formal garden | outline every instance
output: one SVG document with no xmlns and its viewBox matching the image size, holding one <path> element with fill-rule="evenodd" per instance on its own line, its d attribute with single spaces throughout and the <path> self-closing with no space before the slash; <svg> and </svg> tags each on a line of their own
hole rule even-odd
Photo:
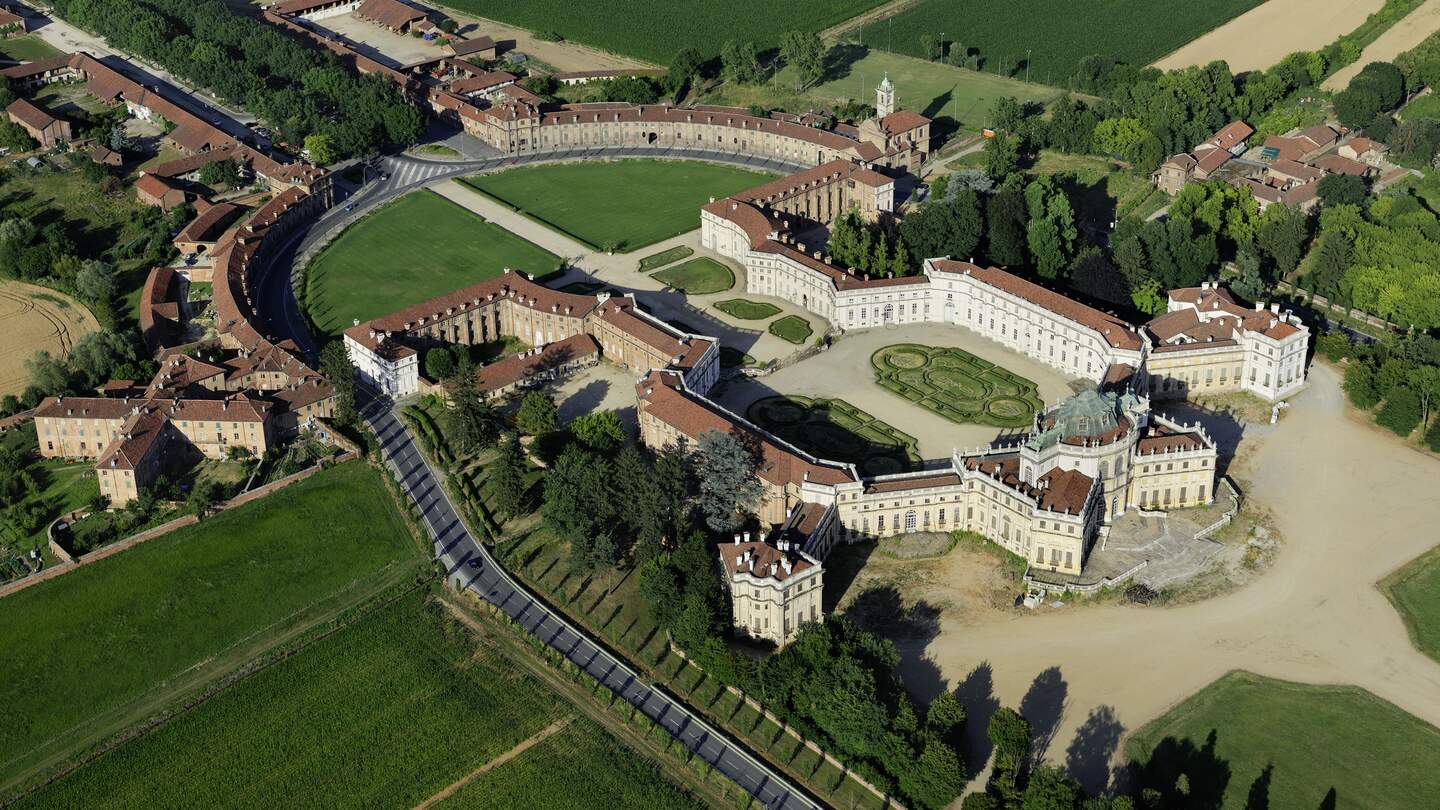
<svg viewBox="0 0 1440 810">
<path fill-rule="evenodd" d="M 721 292 L 731 289 L 735 283 L 735 276 L 728 267 L 712 259 L 699 257 L 654 273 L 654 279 L 688 295 L 703 295 Z"/>
<path fill-rule="evenodd" d="M 781 312 L 780 308 L 767 302 L 759 302 L 736 298 L 720 301 L 714 304 L 714 308 L 735 318 L 743 320 L 765 320 Z"/>
<path fill-rule="evenodd" d="M 951 347 L 935 347 L 912 344 L 897 344 L 877 350 L 870 359 L 877 381 L 884 388 L 945 418 L 958 423 L 981 424 L 1004 428 L 1027 428 L 1032 424 L 1035 413 L 1044 408 L 1035 383 L 962 350 Z"/>
<path fill-rule="evenodd" d="M 804 343 L 814 332 L 808 320 L 796 315 L 788 315 L 770 323 L 767 328 L 770 333 L 784 340 L 798 345 Z"/>
<path fill-rule="evenodd" d="M 840 399 L 818 399 L 789 395 L 763 398 L 751 404 L 747 411 L 747 418 L 782 439 L 820 458 L 856 464 L 863 475 L 878 475 L 908 471 L 920 462 L 916 439 Z"/>
</svg>

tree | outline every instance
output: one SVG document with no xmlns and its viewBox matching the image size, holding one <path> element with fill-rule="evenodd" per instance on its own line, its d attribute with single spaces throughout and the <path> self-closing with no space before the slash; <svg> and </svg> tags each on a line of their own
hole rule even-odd
<svg viewBox="0 0 1440 810">
<path fill-rule="evenodd" d="M 1321 178 L 1316 189 L 1318 197 L 1325 206 L 1353 204 L 1351 205 L 1363 205 L 1368 196 L 1368 189 L 1364 180 L 1357 176 L 1337 174 L 1329 174 Z"/>
<path fill-rule="evenodd" d="M 601 90 L 602 97 L 606 101 L 627 103 L 637 105 L 655 104 L 660 99 L 655 86 L 647 77 L 627 76 L 618 76 L 602 83 Z"/>
<path fill-rule="evenodd" d="M 1407 386 L 1417 395 L 1421 408 L 1421 426 L 1429 425 L 1437 404 L 1440 403 L 1440 366 L 1428 365 L 1420 365 L 1410 370 L 1407 381 Z"/>
<path fill-rule="evenodd" d="M 303 148 L 308 154 L 311 161 L 320 166 L 327 166 L 339 160 L 339 151 L 332 136 L 327 134 L 316 133 L 305 136 L 303 143 Z"/>
<path fill-rule="evenodd" d="M 477 379 L 467 356 L 458 365 L 455 376 L 456 383 L 448 412 L 449 432 L 458 453 L 470 453 L 493 446 L 500 437 L 500 417 L 489 404 L 481 400 L 477 387 Z"/>
<path fill-rule="evenodd" d="M 909 255 L 910 265 L 918 267 L 925 259 L 946 255 L 967 260 L 974 256 L 983 232 L 983 224 L 978 193 L 966 188 L 955 189 L 946 200 L 929 202 L 902 220 L 898 232 L 900 242 Z M 886 268 L 886 263 L 882 261 L 879 266 L 880 271 Z"/>
<path fill-rule="evenodd" d="M 1344 390 L 1351 403 L 1358 408 L 1367 410 L 1375 406 L 1380 400 L 1380 394 L 1375 381 L 1374 369 L 1366 362 L 1354 362 L 1346 367 L 1343 385 Z"/>
<path fill-rule="evenodd" d="M 1390 388 L 1383 406 L 1375 417 L 1376 423 L 1403 438 L 1409 436 L 1421 422 L 1423 411 L 1420 397 L 1412 388 L 1403 385 Z"/>
<path fill-rule="evenodd" d="M 920 34 L 919 39 L 920 50 L 925 60 L 934 60 L 940 56 L 940 46 L 936 37 L 928 32 Z"/>
<path fill-rule="evenodd" d="M 28 133 L 25 129 L 7 118 L 0 121 L 0 146 L 5 148 L 14 153 L 31 151 L 39 145 Z"/>
<path fill-rule="evenodd" d="M 1026 219 L 1027 215 L 1024 195 L 1017 189 L 1003 187 L 989 198 L 986 211 L 988 254 L 991 261 L 1005 267 L 1019 267 L 1024 265 L 1027 247 Z"/>
<path fill-rule="evenodd" d="M 526 394 L 516 415 L 516 426 L 527 435 L 537 436 L 549 433 L 555 430 L 557 417 L 557 408 L 552 398 L 544 392 L 536 390 Z"/>
<path fill-rule="evenodd" d="M 559 82 L 552 75 L 536 75 L 527 77 L 520 83 L 523 88 L 539 96 L 546 97 L 552 96 L 559 90 Z"/>
<path fill-rule="evenodd" d="M 1258 301 L 1263 299 L 1268 289 L 1268 285 L 1261 271 L 1259 258 L 1250 249 L 1238 253 L 1235 261 L 1236 269 L 1236 274 L 1230 283 L 1230 288 L 1243 298 L 1252 301 Z"/>
<path fill-rule="evenodd" d="M 1059 767 L 1051 765 L 1042 765 L 1031 775 L 1020 806 L 1021 810 L 1076 810 L 1084 794 L 1078 782 L 1067 774 Z"/>
<path fill-rule="evenodd" d="M 616 413 L 608 410 L 588 413 L 574 419 L 569 426 L 569 430 L 574 436 L 591 450 L 607 455 L 619 449 L 625 442 L 624 430 Z"/>
<path fill-rule="evenodd" d="M 990 113 L 993 128 L 1002 132 L 1013 133 L 1019 130 L 1021 124 L 1025 117 L 1024 109 L 1015 97 L 1003 96 L 996 99 L 991 108 Z"/>
<path fill-rule="evenodd" d="M 837 218 L 832 225 L 827 246 L 834 262 L 845 267 L 855 268 L 863 266 L 865 257 L 861 249 L 861 242 L 865 229 L 856 210 L 850 209 Z"/>
<path fill-rule="evenodd" d="M 1053 222 L 1047 219 L 1032 219 L 1027 231 L 1027 245 L 1030 251 L 1033 264 L 1040 276 L 1049 279 L 1057 278 L 1066 261 L 1059 231 Z"/>
<path fill-rule="evenodd" d="M 211 506 L 224 498 L 224 488 L 219 482 L 212 479 L 195 482 L 187 500 L 187 508 L 191 513 L 202 517 Z"/>
<path fill-rule="evenodd" d="M 1152 133 L 1136 118 L 1121 117 L 1119 118 L 1108 118 L 1099 122 L 1093 130 L 1093 145 L 1100 152 L 1121 160 L 1130 161 L 1134 160 L 1148 139 L 1152 137 Z"/>
<path fill-rule="evenodd" d="M 75 342 L 70 355 L 70 364 L 82 378 L 81 382 L 85 387 L 94 388 L 112 377 L 112 371 L 123 364 L 132 363 L 139 359 L 135 345 L 123 335 L 109 330 L 101 330 L 83 336 Z"/>
<path fill-rule="evenodd" d="M 593 538 L 609 527 L 615 515 L 614 497 L 609 484 L 610 469 L 606 460 L 573 443 L 564 450 L 545 476 L 544 495 L 542 514 L 546 523 L 558 536 L 572 545 L 572 553 L 589 544 Z"/>
<path fill-rule="evenodd" d="M 1168 298 L 1162 291 L 1159 282 L 1153 279 L 1147 279 L 1131 291 L 1131 301 L 1136 308 L 1149 315 L 1156 316 L 1165 312 L 1168 306 Z"/>
<path fill-rule="evenodd" d="M 991 718 L 987 728 L 987 735 L 994 748 L 994 757 L 990 787 L 1008 807 L 1018 796 L 1025 763 L 1029 761 L 1031 741 L 1031 727 L 1029 722 L 1016 711 L 1007 707 L 1001 707 Z"/>
<path fill-rule="evenodd" d="M 1308 218 L 1300 211 L 1279 205 L 1272 205 L 1261 215 L 1261 223 L 1256 238 L 1256 243 L 1275 263 L 1277 269 L 1281 275 L 1289 274 L 1298 266 L 1308 234 Z"/>
<path fill-rule="evenodd" d="M 1124 278 L 1116 267 L 1098 248 L 1088 247 L 1081 252 L 1072 263 L 1069 270 L 1071 286 L 1083 293 L 1092 297 L 1118 304 L 1129 303 L 1128 289 Z"/>
<path fill-rule="evenodd" d="M 696 476 L 699 483 L 698 505 L 710 528 L 718 532 L 730 532 L 743 524 L 743 514 L 753 509 L 758 503 L 764 489 L 756 475 L 756 462 L 749 450 L 735 434 L 708 430 L 698 436 L 696 455 Z"/>
<path fill-rule="evenodd" d="M 964 788 L 967 780 L 962 760 L 952 745 L 940 739 L 930 739 L 925 745 L 913 767 L 905 768 L 901 775 L 901 789 L 909 798 L 912 805 L 933 808 L 942 808 L 950 804 Z"/>
<path fill-rule="evenodd" d="M 747 85 L 763 83 L 764 72 L 760 65 L 757 48 L 752 41 L 727 40 L 721 48 L 722 78 L 728 83 Z"/>
<path fill-rule="evenodd" d="M 693 47 L 687 47 L 679 50 L 671 61 L 666 78 L 667 89 L 673 95 L 680 96 L 691 81 L 700 75 L 701 67 L 705 60 L 701 53 Z"/>
<path fill-rule="evenodd" d="M 528 469 L 527 458 L 517 433 L 507 433 L 506 439 L 500 444 L 499 453 L 490 476 L 490 484 L 494 493 L 496 510 L 507 519 L 517 517 L 523 513 L 527 489 L 526 476 Z"/>
<path fill-rule="evenodd" d="M 795 69 L 797 76 L 796 91 L 800 91 L 819 80 L 823 74 L 827 49 L 816 32 L 788 31 L 781 37 L 781 55 L 787 65 Z"/>
<path fill-rule="evenodd" d="M 30 382 L 46 396 L 68 393 L 72 383 L 71 369 L 61 359 L 52 355 L 47 351 L 41 349 L 24 362 Z"/>
<path fill-rule="evenodd" d="M 456 363 L 454 354 L 447 347 L 432 347 L 425 352 L 424 363 L 426 375 L 432 380 L 439 381 L 448 379 L 455 373 Z"/>
<path fill-rule="evenodd" d="M 1029 220 L 1027 231 L 1027 245 L 1037 271 L 1045 278 L 1057 278 L 1071 258 L 1074 243 L 1078 235 L 1073 211 L 1066 193 L 1048 176 L 1042 176 L 1027 185 L 1024 192 Z"/>
<path fill-rule="evenodd" d="M 232 158 L 208 163 L 200 169 L 199 178 L 201 183 L 215 187 L 238 188 L 242 183 L 239 166 Z"/>
<path fill-rule="evenodd" d="M 88 302 L 108 304 L 114 300 L 118 290 L 118 285 L 112 265 L 94 259 L 82 262 L 75 278 L 76 289 L 79 295 Z"/>
<path fill-rule="evenodd" d="M 998 181 L 1006 177 L 1017 170 L 1019 161 L 1019 143 L 1013 136 L 1003 133 L 998 133 L 984 144 L 983 149 L 987 174 Z"/>
<path fill-rule="evenodd" d="M 353 367 L 350 362 L 342 341 L 334 340 L 325 345 L 320 353 L 320 370 L 335 391 L 333 417 L 336 422 L 343 426 L 353 425 L 356 419 L 356 390 Z"/>
</svg>

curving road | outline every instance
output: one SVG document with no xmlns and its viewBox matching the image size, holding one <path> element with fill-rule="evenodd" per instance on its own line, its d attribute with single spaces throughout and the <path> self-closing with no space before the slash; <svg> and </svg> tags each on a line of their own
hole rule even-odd
<svg viewBox="0 0 1440 810">
<path fill-rule="evenodd" d="M 436 558 L 443 564 L 447 577 L 457 589 L 466 589 L 500 608 L 524 629 L 561 654 L 668 731 L 687 748 L 744 789 L 766 809 L 817 810 L 820 805 L 663 692 L 647 684 L 621 660 L 598 645 L 535 598 L 504 571 L 463 524 L 435 474 L 396 415 L 388 398 L 370 398 L 361 406 L 362 415 L 375 432 L 388 466 L 416 505 L 433 542 Z"/>
</svg>

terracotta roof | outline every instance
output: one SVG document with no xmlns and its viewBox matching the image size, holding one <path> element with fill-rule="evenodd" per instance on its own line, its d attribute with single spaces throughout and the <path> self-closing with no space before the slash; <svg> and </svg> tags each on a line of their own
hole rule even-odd
<svg viewBox="0 0 1440 810">
<path fill-rule="evenodd" d="M 1265 148 L 1276 150 L 1278 159 L 1300 160 L 1315 148 L 1311 141 L 1281 136 L 1271 136 L 1266 139 L 1264 143 Z"/>
<path fill-rule="evenodd" d="M 54 71 L 66 69 L 71 67 L 72 54 L 67 54 L 17 65 L 0 70 L 0 77 L 8 79 L 23 79 Z"/>
<path fill-rule="evenodd" d="M 629 299 L 613 298 L 600 306 L 600 319 L 638 340 L 666 357 L 671 365 L 678 368 L 691 368 L 709 347 L 712 341 L 706 339 L 689 337 L 670 326 L 654 319 L 637 309 Z"/>
<path fill-rule="evenodd" d="M 1207 445 L 1198 433 L 1172 431 L 1167 428 L 1156 426 L 1150 435 L 1140 439 L 1136 445 L 1136 452 L 1141 455 L 1182 450 L 1196 450 L 1205 449 Z"/>
<path fill-rule="evenodd" d="M 401 29 L 413 22 L 424 19 L 426 14 L 417 8 L 395 0 L 364 0 L 355 13 L 361 18 L 371 20 L 383 26 L 394 29 Z"/>
<path fill-rule="evenodd" d="M 502 298 L 508 299 L 518 305 L 548 312 L 553 305 L 560 312 L 576 318 L 585 316 L 598 305 L 595 297 L 560 292 L 531 281 L 522 274 L 510 272 L 451 292 L 371 320 L 360 325 L 386 332 L 399 332 L 423 328 L 432 317 L 443 316 L 447 309 L 462 311 Z"/>
<path fill-rule="evenodd" d="M 1040 488 L 1039 499 L 1039 506 L 1045 510 L 1077 515 L 1082 513 L 1093 485 L 1093 479 L 1076 470 L 1064 470 L 1056 468 L 1039 477 Z"/>
<path fill-rule="evenodd" d="M 458 57 L 496 48 L 496 44 L 492 37 L 485 35 L 451 43 L 444 47 L 450 54 Z"/>
<path fill-rule="evenodd" d="M 313 379 L 302 382 L 295 383 L 267 394 L 288 409 L 294 411 L 335 396 L 334 388 L 328 383 L 317 379 Z"/>
<path fill-rule="evenodd" d="M 865 488 L 866 494 L 911 491 L 919 489 L 952 486 L 957 486 L 961 484 L 961 477 L 954 473 L 941 473 L 929 476 L 897 478 L 867 482 Z"/>
<path fill-rule="evenodd" d="M 222 202 L 211 206 L 191 220 L 179 234 L 175 237 L 175 241 L 198 242 L 213 242 L 217 240 L 232 218 L 241 211 L 239 207 L 230 203 Z"/>
<path fill-rule="evenodd" d="M 872 187 L 881 187 L 895 183 L 893 179 L 874 171 L 856 165 L 845 159 L 836 159 L 803 171 L 773 180 L 732 195 L 732 199 L 750 202 L 759 205 L 765 205 L 814 188 L 850 179 Z"/>
<path fill-rule="evenodd" d="M 1370 151 L 1384 152 L 1388 148 L 1384 143 L 1365 137 L 1355 137 L 1340 146 L 1344 147 L 1348 147 L 1353 150 L 1357 154 L 1363 154 Z"/>
<path fill-rule="evenodd" d="M 995 267 L 983 268 L 971 263 L 947 259 L 930 260 L 935 268 L 946 272 L 971 276 L 981 282 L 1013 295 L 1095 331 L 1112 347 L 1138 351 L 1143 345 L 1140 335 L 1128 324 L 1118 317 L 1086 305 L 1008 272 Z"/>
<path fill-rule="evenodd" d="M 541 126 L 588 122 L 628 122 L 685 123 L 729 127 L 744 130 L 773 133 L 841 151 L 853 150 L 859 142 L 842 134 L 813 127 L 749 115 L 743 108 L 710 107 L 706 108 L 678 108 L 665 105 L 632 105 L 620 103 L 564 104 L 560 110 L 541 112 L 523 105 L 494 108 L 486 112 L 505 118 L 533 117 L 539 115 Z"/>
<path fill-rule="evenodd" d="M 760 208 L 748 202 L 733 198 L 725 198 L 702 205 L 703 210 L 734 223 L 741 228 L 749 239 L 752 248 L 756 248 L 770 238 L 771 234 L 787 229 L 787 223 L 777 216 L 768 214 Z"/>
<path fill-rule="evenodd" d="M 744 573 L 763 579 L 772 579 L 778 582 L 784 582 L 811 569 L 814 565 L 809 559 L 798 553 L 781 552 L 776 546 L 763 540 L 737 543 L 722 543 L 719 547 L 720 557 L 728 576 L 732 577 Z"/>
<path fill-rule="evenodd" d="M 300 14 L 329 5 L 338 5 L 340 0 L 283 0 L 268 7 L 268 11 L 281 15 L 289 15 Z"/>
<path fill-rule="evenodd" d="M 1353 159 L 1347 158 L 1337 154 L 1326 154 L 1313 160 L 1312 165 L 1331 173 L 1363 177 L 1371 170 L 1370 166 Z"/>
<path fill-rule="evenodd" d="M 42 130 L 55 123 L 59 120 L 40 107 L 23 98 L 19 98 L 14 101 L 6 108 L 6 112 L 22 123 L 36 130 Z"/>
<path fill-rule="evenodd" d="M 101 397 L 66 397 L 46 397 L 35 410 L 35 417 L 99 419 L 104 420 L 122 419 L 138 404 L 120 399 Z"/>
<path fill-rule="evenodd" d="M 1182 153 L 1173 156 L 1166 160 L 1164 165 L 1177 167 L 1183 170 L 1188 171 L 1196 166 L 1197 161 L 1189 153 Z"/>
<path fill-rule="evenodd" d="M 931 119 L 923 115 L 907 110 L 900 110 L 877 120 L 879 127 L 888 135 L 902 134 L 931 123 Z"/>
<path fill-rule="evenodd" d="M 513 83 L 516 79 L 515 75 L 505 72 L 487 72 L 476 75 L 470 75 L 456 80 L 448 84 L 446 88 L 449 92 L 463 95 L 502 86 Z"/>
<path fill-rule="evenodd" d="M 141 464 L 147 455 L 158 448 L 158 443 L 167 428 L 168 421 L 159 408 L 151 404 L 142 406 L 122 423 L 117 436 L 100 454 L 97 465 L 111 468 L 132 470 Z"/>
<path fill-rule="evenodd" d="M 1323 173 L 1314 167 L 1284 158 L 1280 158 L 1271 163 L 1268 169 L 1269 173 L 1283 175 L 1303 183 L 1319 179 Z"/>
<path fill-rule="evenodd" d="M 172 178 L 191 173 L 211 163 L 234 158 L 234 154 L 230 148 L 218 148 L 159 164 L 146 171 L 151 176 Z"/>
<path fill-rule="evenodd" d="M 1242 143 L 1254 133 L 1254 129 L 1242 121 L 1235 121 L 1228 124 L 1216 133 L 1206 142 L 1224 150 L 1228 150 Z"/>
<path fill-rule="evenodd" d="M 1318 198 L 1318 181 L 1311 181 L 1288 189 L 1283 193 L 1282 200 L 1285 205 L 1292 207 L 1299 207 Z"/>
<path fill-rule="evenodd" d="M 1220 149 L 1212 149 L 1204 152 L 1196 162 L 1196 169 L 1210 175 L 1232 160 L 1233 156 L 1227 151 Z"/>
<path fill-rule="evenodd" d="M 483 393 L 501 389 L 544 372 L 599 353 L 599 347 L 590 335 L 581 333 L 547 345 L 537 352 L 533 350 L 511 356 L 481 368 L 476 371 L 477 389 Z"/>
</svg>

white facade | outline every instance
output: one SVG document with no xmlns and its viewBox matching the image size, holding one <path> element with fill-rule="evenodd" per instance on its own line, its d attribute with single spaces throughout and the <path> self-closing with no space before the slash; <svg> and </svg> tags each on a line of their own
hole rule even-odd
<svg viewBox="0 0 1440 810">
<path fill-rule="evenodd" d="M 407 348 L 397 348 L 395 357 L 388 359 L 346 334 L 343 341 L 347 354 L 361 382 L 392 398 L 396 399 L 419 393 L 419 353 Z"/>
</svg>

